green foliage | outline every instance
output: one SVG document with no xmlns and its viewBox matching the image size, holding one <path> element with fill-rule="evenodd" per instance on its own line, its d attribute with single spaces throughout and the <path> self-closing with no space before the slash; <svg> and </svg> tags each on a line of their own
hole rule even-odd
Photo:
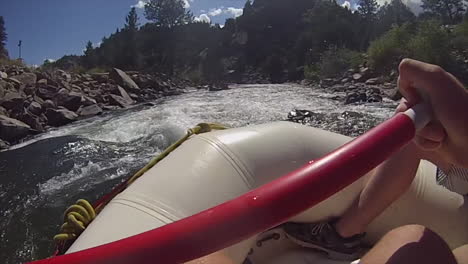
<svg viewBox="0 0 468 264">
<path fill-rule="evenodd" d="M 454 35 L 452 42 L 455 49 L 462 52 L 468 52 L 468 19 L 465 19 L 462 23 L 456 26 L 453 33 Z"/>
<path fill-rule="evenodd" d="M 313 80 L 317 80 L 321 78 L 326 78 L 337 77 L 341 76 L 344 72 L 350 68 L 356 68 L 364 62 L 363 56 L 358 52 L 350 50 L 345 48 L 340 48 L 332 47 L 321 54 L 320 62 L 306 66 L 304 72 L 306 79 Z"/>
<path fill-rule="evenodd" d="M 2 58 L 0 56 L 0 66 L 15 66 L 24 67 L 26 66 L 22 60 L 20 59 L 16 59 Z"/>
<path fill-rule="evenodd" d="M 154 22 L 158 26 L 165 28 L 172 28 L 178 25 L 182 25 L 190 22 L 194 19 L 190 11 L 186 11 L 183 0 L 150 0 L 145 6 L 145 17 L 149 20 Z"/>
<path fill-rule="evenodd" d="M 450 50 L 451 50 L 448 32 L 442 28 L 440 23 L 434 20 L 431 20 L 420 23 L 417 34 L 408 42 L 408 50 L 412 58 L 413 58 L 430 63 L 440 65 L 444 67 L 449 67 L 451 62 Z"/>
<path fill-rule="evenodd" d="M 369 22 L 375 20 L 377 11 L 378 11 L 379 6 L 376 0 L 360 0 L 359 3 L 358 13 L 359 13 L 362 18 Z"/>
<path fill-rule="evenodd" d="M 459 22 L 462 18 L 465 10 L 463 0 L 422 0 L 422 8 L 428 13 L 439 17 L 445 23 L 453 24 Z"/>
<path fill-rule="evenodd" d="M 0 58 L 4 57 L 8 58 L 8 53 L 5 47 L 6 46 L 7 36 L 6 30 L 5 27 L 4 19 L 1 15 L 0 17 Z"/>
<path fill-rule="evenodd" d="M 407 51 L 407 44 L 411 37 L 413 32 L 412 32 L 410 24 L 405 24 L 401 26 L 395 26 L 381 37 L 371 43 L 368 50 L 369 60 L 369 65 L 373 68 L 378 71 L 385 71 L 390 69 L 395 68 L 400 59 L 409 55 Z"/>
<path fill-rule="evenodd" d="M 389 3 L 385 3 L 379 10 L 377 14 L 378 19 L 377 26 L 377 34 L 380 35 L 388 31 L 394 26 L 400 26 L 406 23 L 413 22 L 415 21 L 416 17 L 412 11 L 400 0 L 393 0 Z"/>
<path fill-rule="evenodd" d="M 126 18 L 126 23 L 124 27 L 127 30 L 135 31 L 138 29 L 139 25 L 138 20 L 138 16 L 136 12 L 136 8 L 134 7 L 132 7 L 129 13 Z"/>
</svg>

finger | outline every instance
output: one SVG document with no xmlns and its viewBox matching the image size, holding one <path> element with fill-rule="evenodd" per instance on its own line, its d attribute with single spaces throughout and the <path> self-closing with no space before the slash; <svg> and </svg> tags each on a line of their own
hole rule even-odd
<svg viewBox="0 0 468 264">
<path fill-rule="evenodd" d="M 395 111 L 395 113 L 397 113 L 404 112 L 410 108 L 410 106 L 408 102 L 405 98 L 402 98 L 400 101 L 400 102 Z"/>
<path fill-rule="evenodd" d="M 438 142 L 443 142 L 445 139 L 447 135 L 445 130 L 441 124 L 440 123 L 430 122 L 427 126 L 420 130 L 417 134 L 419 137 L 424 138 L 431 141 Z"/>
<path fill-rule="evenodd" d="M 414 139 L 415 144 L 425 151 L 434 151 L 438 149 L 442 144 L 441 142 L 438 142 L 430 140 L 417 136 Z"/>
<path fill-rule="evenodd" d="M 421 101 L 420 97 L 416 88 L 411 85 L 413 85 L 410 79 L 404 78 L 403 79 L 400 75 L 397 82 L 398 88 L 403 97 L 406 101 L 406 104 L 410 107 L 416 104 Z"/>
</svg>

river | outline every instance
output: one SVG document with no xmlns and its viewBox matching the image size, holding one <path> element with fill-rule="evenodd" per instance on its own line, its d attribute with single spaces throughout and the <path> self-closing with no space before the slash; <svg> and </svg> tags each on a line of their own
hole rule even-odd
<svg viewBox="0 0 468 264">
<path fill-rule="evenodd" d="M 147 104 L 81 121 L 49 131 L 0 154 L 0 263 L 13 264 L 46 257 L 53 252 L 52 238 L 62 221 L 62 214 L 66 207 L 81 197 L 92 201 L 106 193 L 115 185 L 128 177 L 165 148 L 184 134 L 186 129 L 202 122 L 216 122 L 232 127 L 259 124 L 286 119 L 288 112 L 296 108 L 312 110 L 314 114 L 309 125 L 344 134 L 355 136 L 360 134 L 391 116 L 397 103 L 386 99 L 381 103 L 357 105 L 345 105 L 332 99 L 333 95 L 318 89 L 291 84 L 282 85 L 234 85 L 228 90 L 216 92 L 193 90 L 178 96 L 170 97 Z"/>
</svg>

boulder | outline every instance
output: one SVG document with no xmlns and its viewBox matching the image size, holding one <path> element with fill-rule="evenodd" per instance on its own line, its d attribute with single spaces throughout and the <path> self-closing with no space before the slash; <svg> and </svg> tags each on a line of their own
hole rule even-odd
<svg viewBox="0 0 468 264">
<path fill-rule="evenodd" d="M 327 78 L 322 80 L 321 79 L 320 84 L 321 86 L 328 87 L 333 85 L 337 82 L 333 79 L 331 78 Z"/>
<path fill-rule="evenodd" d="M 358 103 L 367 102 L 367 97 L 366 93 L 359 92 L 355 92 L 348 95 L 347 96 L 345 100 L 345 104 L 349 104 Z"/>
<path fill-rule="evenodd" d="M 36 90 L 36 95 L 37 95 L 43 99 L 45 100 L 50 99 L 55 99 L 56 96 L 59 90 L 57 87 L 50 85 L 45 86 L 47 87 L 41 87 Z"/>
<path fill-rule="evenodd" d="M 9 144 L 6 142 L 2 140 L 0 140 L 0 150 L 8 149 L 9 148 Z"/>
<path fill-rule="evenodd" d="M 368 79 L 365 83 L 367 85 L 377 85 L 382 83 L 382 81 L 378 78 L 370 78 L 372 79 Z"/>
<path fill-rule="evenodd" d="M 94 99 L 86 96 L 82 96 L 81 105 L 84 106 L 88 106 L 92 105 L 97 104 L 97 101 Z"/>
<path fill-rule="evenodd" d="M 126 91 L 125 89 L 118 85 L 117 85 L 114 90 L 111 91 L 111 93 L 119 96 L 123 98 L 127 103 L 128 105 L 133 104 L 133 100 L 132 99 Z"/>
<path fill-rule="evenodd" d="M 55 72 L 56 76 L 57 76 L 62 80 L 66 81 L 67 82 L 71 82 L 72 78 L 70 74 L 62 70 L 56 70 Z"/>
<path fill-rule="evenodd" d="M 123 97 L 112 94 L 111 93 L 108 97 L 109 104 L 115 106 L 119 106 L 123 108 L 125 108 L 129 106 L 130 105 L 128 101 L 123 98 Z"/>
<path fill-rule="evenodd" d="M 25 99 L 21 94 L 17 92 L 10 91 L 6 93 L 6 94 L 3 98 L 1 105 L 2 106 L 9 110 L 10 110 L 18 106 L 22 106 L 23 103 Z"/>
<path fill-rule="evenodd" d="M 35 130 L 41 132 L 45 131 L 44 130 L 44 128 L 41 122 L 39 117 L 33 114 L 26 111 L 22 114 L 22 115 L 18 117 L 19 120 L 25 123 Z"/>
<path fill-rule="evenodd" d="M 25 137 L 30 134 L 31 130 L 30 126 L 18 120 L 1 115 L 0 116 L 0 139 L 10 142 L 13 142 L 21 139 Z"/>
<path fill-rule="evenodd" d="M 48 83 L 48 80 L 46 79 L 39 79 L 41 80 L 37 81 L 37 87 L 46 87 Z"/>
<path fill-rule="evenodd" d="M 342 85 L 343 84 L 350 82 L 350 79 L 348 78 L 343 78 L 341 81 Z"/>
<path fill-rule="evenodd" d="M 73 112 L 70 111 L 66 109 L 54 109 L 48 108 L 46 111 L 46 116 L 48 120 L 48 124 L 52 126 L 60 126 L 65 125 L 72 122 L 76 120 L 78 116 Z"/>
<path fill-rule="evenodd" d="M 381 95 L 377 94 L 371 94 L 367 96 L 367 102 L 371 103 L 378 102 L 382 102 L 383 99 Z"/>
<path fill-rule="evenodd" d="M 0 71 L 0 79 L 4 79 L 8 78 L 8 74 L 4 72 Z"/>
<path fill-rule="evenodd" d="M 398 88 L 396 88 L 390 93 L 389 97 L 391 97 L 389 98 L 395 101 L 400 100 L 402 98 L 402 94 L 400 92 Z"/>
<path fill-rule="evenodd" d="M 101 114 L 104 111 L 96 104 L 93 105 L 85 106 L 80 107 L 77 112 L 78 115 L 85 117 L 93 116 Z"/>
<path fill-rule="evenodd" d="M 36 74 L 32 73 L 24 73 L 19 75 L 13 76 L 15 77 L 10 79 L 13 79 L 18 80 L 22 84 L 26 86 L 35 86 L 36 84 L 37 78 Z"/>
<path fill-rule="evenodd" d="M 139 90 L 139 88 L 137 84 L 124 72 L 116 68 L 113 68 L 109 75 L 109 77 L 113 80 L 119 85 L 131 91 L 135 90 Z"/>
<path fill-rule="evenodd" d="M 52 109 L 56 108 L 56 107 L 55 103 L 51 100 L 45 100 L 43 104 L 42 104 L 45 109 L 50 109 L 48 108 Z"/>
<path fill-rule="evenodd" d="M 7 116 L 8 116 L 8 111 L 4 108 L 1 106 L 0 107 L 0 115 Z"/>
<path fill-rule="evenodd" d="M 56 99 L 56 103 L 58 106 L 62 106 L 72 111 L 74 111 L 78 110 L 81 105 L 82 100 L 82 96 L 80 93 L 74 92 L 70 92 L 66 89 L 62 87 L 57 94 Z"/>
<path fill-rule="evenodd" d="M 353 80 L 358 82 L 363 81 L 364 81 L 363 75 L 359 73 L 356 73 L 352 75 Z"/>
<path fill-rule="evenodd" d="M 27 108 L 28 111 L 35 115 L 39 115 L 43 112 L 43 108 L 42 108 L 41 104 L 35 101 L 33 101 Z"/>
</svg>

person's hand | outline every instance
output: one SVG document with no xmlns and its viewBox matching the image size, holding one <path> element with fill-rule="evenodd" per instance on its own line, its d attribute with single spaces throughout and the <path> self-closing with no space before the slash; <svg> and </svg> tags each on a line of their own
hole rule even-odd
<svg viewBox="0 0 468 264">
<path fill-rule="evenodd" d="M 414 141 L 422 150 L 434 152 L 439 156 L 443 157 L 447 161 L 455 165 L 468 168 L 468 94 L 464 87 L 455 77 L 438 66 L 425 63 L 409 59 L 404 59 L 399 66 L 400 75 L 398 81 L 398 87 L 404 98 L 398 107 L 396 112 L 401 112 L 418 103 L 422 102 L 428 105 L 432 109 L 433 119 L 428 125 L 417 133 Z"/>
</svg>

